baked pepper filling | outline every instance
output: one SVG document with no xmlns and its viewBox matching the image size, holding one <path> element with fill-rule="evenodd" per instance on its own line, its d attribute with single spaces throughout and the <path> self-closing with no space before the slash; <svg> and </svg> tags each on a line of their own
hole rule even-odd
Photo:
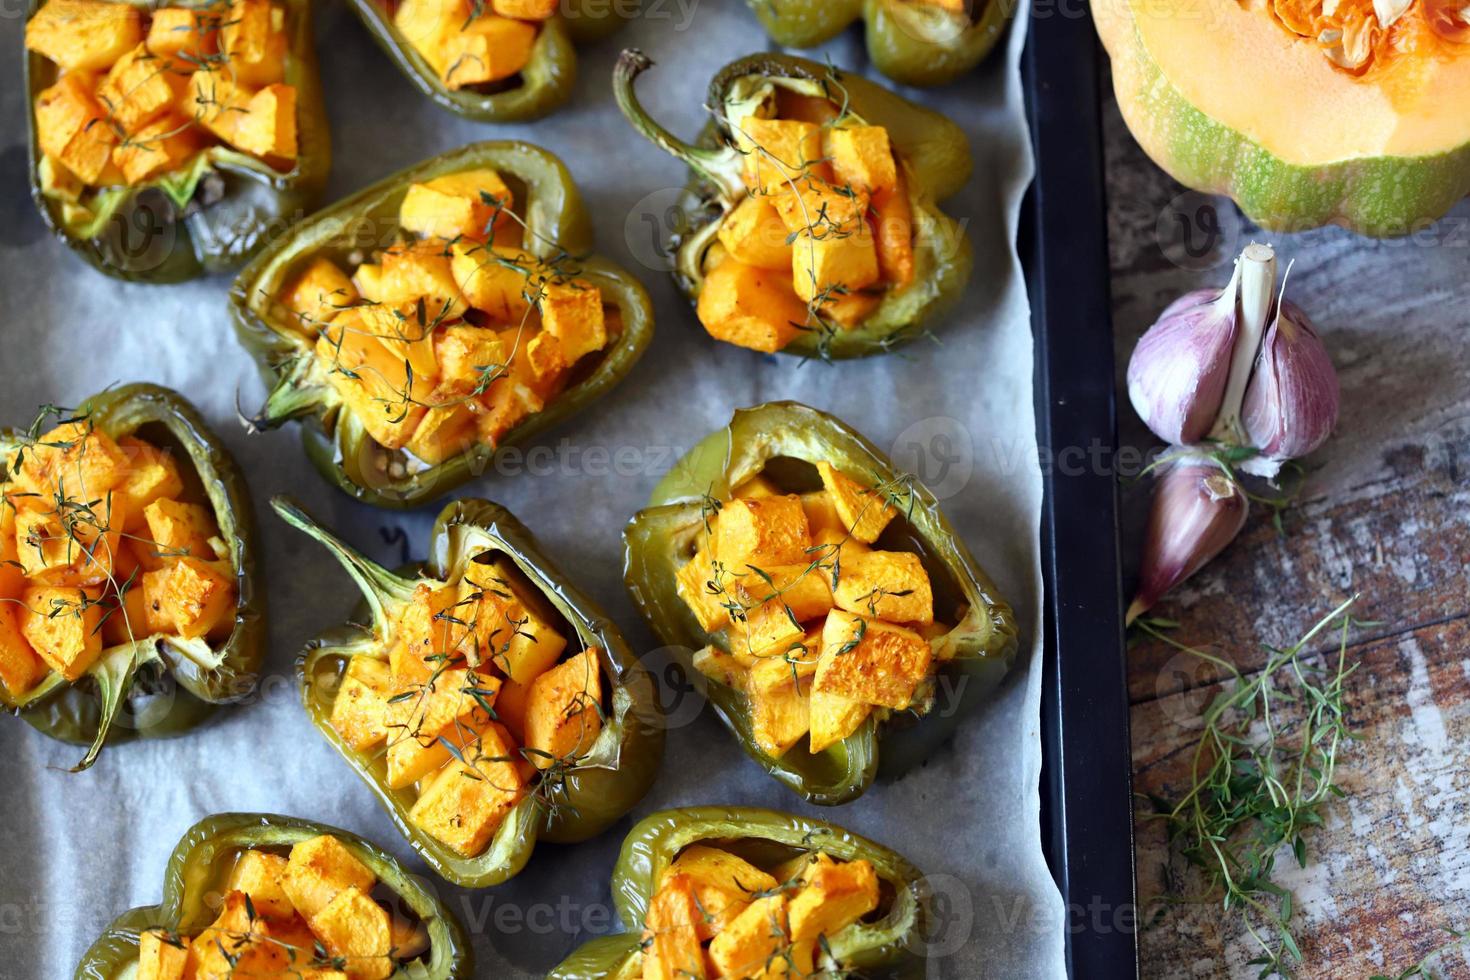
<svg viewBox="0 0 1470 980">
<path fill-rule="evenodd" d="M 716 842 L 691 844 L 664 871 L 647 909 L 641 945 L 644 980 L 702 980 L 817 976 L 816 964 L 831 947 L 830 940 L 877 909 L 883 894 L 874 864 L 864 859 L 842 861 L 819 850 L 802 851 L 777 862 L 753 853 L 751 860 Z"/>
<path fill-rule="evenodd" d="M 236 574 L 213 512 L 193 473 L 182 471 L 172 452 L 131 434 L 114 439 L 82 418 L 30 438 L 11 461 L 8 480 L 0 486 L 0 680 L 13 697 L 31 694 L 41 687 L 77 682 L 116 649 L 131 653 L 144 640 L 162 637 L 203 664 L 215 659 L 209 643 L 227 638 L 234 628 L 237 599 Z"/>
<path fill-rule="evenodd" d="M 147 6 L 115 0 L 46 0 L 26 26 L 26 46 L 54 65 L 55 81 L 35 98 L 34 115 L 42 193 L 61 202 L 67 224 L 85 224 L 95 209 L 96 197 L 110 189 L 157 182 L 193 189 L 203 160 L 237 151 L 282 173 L 292 171 L 298 154 L 297 89 L 286 81 L 291 55 L 287 8 L 270 0 L 212 0 L 188 6 Z"/>
<path fill-rule="evenodd" d="M 420 581 L 408 599 L 385 610 L 389 624 L 370 652 L 356 653 L 346 663 L 330 713 L 330 723 L 347 746 L 358 753 L 386 755 L 386 786 L 417 791 L 409 822 L 465 858 L 485 853 L 502 822 L 525 797 L 542 789 L 544 796 L 592 749 L 602 731 L 608 697 L 599 648 L 570 648 L 575 631 L 506 555 L 486 550 L 463 564 L 448 582 Z"/>
<path fill-rule="evenodd" d="M 753 738 L 764 753 L 779 759 L 804 741 L 806 752 L 817 754 L 853 734 L 873 714 L 881 721 L 898 711 L 924 712 L 937 666 L 930 640 L 952 628 L 935 619 L 935 591 L 923 559 L 898 523 L 885 534 L 907 500 L 907 487 L 870 487 L 825 462 L 817 463 L 822 489 L 799 493 L 785 493 L 773 466 L 742 484 L 728 501 L 707 499 L 693 557 L 677 572 L 677 590 L 704 630 L 721 638 L 695 654 L 695 667 L 711 678 L 745 693 Z"/>
<path fill-rule="evenodd" d="M 513 84 L 517 75 L 529 64 L 542 23 L 557 13 L 559 0 L 390 0 L 384 5 L 395 27 L 432 68 L 449 90 L 497 91 Z"/>
<path fill-rule="evenodd" d="M 429 939 L 426 928 L 391 891 L 379 885 L 376 875 L 334 835 L 319 835 L 286 848 L 257 847 L 240 849 L 227 866 L 217 893 L 217 919 L 193 936 L 155 928 L 140 932 L 137 980 L 206 980 L 231 977 L 310 978 L 314 980 L 385 980 L 399 971 L 410 973 L 428 962 Z"/>
<path fill-rule="evenodd" d="M 622 335 L 619 307 L 605 302 L 600 288 L 579 276 L 578 260 L 562 251 L 545 260 L 524 249 L 525 224 L 515 212 L 516 190 L 495 170 L 482 168 L 450 174 L 411 185 L 400 206 L 396 241 L 369 254 L 353 251 L 309 257 L 278 298 L 296 328 L 314 345 L 317 372 L 377 444 L 388 451 L 405 451 L 423 463 L 434 465 L 478 444 L 495 447 L 509 431 L 556 400 L 562 391 L 596 369 L 597 356 Z"/>
<path fill-rule="evenodd" d="M 892 147 L 885 127 L 866 124 L 835 98 L 767 80 L 756 92 L 725 107 L 740 159 L 744 192 L 711 229 L 717 239 L 700 252 L 698 317 L 714 338 L 768 353 L 780 350 L 805 333 L 823 334 L 860 327 L 890 289 L 906 287 L 914 278 L 913 220 L 904 165 Z"/>
</svg>

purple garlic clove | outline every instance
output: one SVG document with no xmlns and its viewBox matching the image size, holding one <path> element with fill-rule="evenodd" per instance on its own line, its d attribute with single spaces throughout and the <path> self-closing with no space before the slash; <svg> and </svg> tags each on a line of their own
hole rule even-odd
<svg viewBox="0 0 1470 980">
<path fill-rule="evenodd" d="M 1330 435 L 1338 418 L 1340 395 L 1338 379 L 1324 344 L 1302 309 L 1282 298 L 1276 318 L 1269 326 L 1242 407 L 1242 423 L 1249 441 L 1265 458 L 1252 464 L 1251 471 L 1272 477 L 1282 461 L 1302 457 L 1317 449 Z"/>
<path fill-rule="evenodd" d="M 1224 291 L 1202 290 L 1190 293 L 1171 304 L 1135 346 L 1127 372 L 1128 393 L 1134 409 L 1154 434 L 1171 445 L 1197 444 L 1209 434 L 1221 409 L 1238 332 L 1236 312 L 1238 277 Z"/>
</svg>

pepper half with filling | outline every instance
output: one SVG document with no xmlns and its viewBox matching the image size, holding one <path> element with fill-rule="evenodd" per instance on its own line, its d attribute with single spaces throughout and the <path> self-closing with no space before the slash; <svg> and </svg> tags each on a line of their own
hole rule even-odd
<svg viewBox="0 0 1470 980">
<path fill-rule="evenodd" d="M 674 137 L 645 113 L 634 92 L 635 79 L 653 64 L 641 51 L 626 51 L 617 68 L 613 88 L 626 118 L 649 140 L 689 164 L 694 179 L 687 189 L 688 226 L 674 237 L 675 278 L 696 306 L 700 322 L 714 338 L 767 353 L 781 351 L 828 359 L 878 354 L 926 333 L 963 294 L 972 266 L 972 250 L 964 229 L 936 206 L 964 186 L 972 167 L 966 136 L 953 122 L 863 78 L 800 58 L 760 54 L 730 64 L 713 79 L 707 101 L 715 118 L 695 145 Z"/>
<path fill-rule="evenodd" d="M 632 654 L 615 626 L 544 558 L 528 530 L 503 508 L 484 500 L 463 499 L 446 506 L 436 522 L 426 566 L 403 574 L 387 572 L 309 520 L 293 503 L 278 497 L 273 503 L 283 518 L 328 547 L 362 588 L 368 614 L 314 642 L 297 665 L 305 704 L 312 721 L 373 790 L 409 841 L 437 873 L 455 884 L 483 888 L 519 873 L 539 839 L 575 844 L 602 832 L 644 796 L 655 777 L 663 751 L 663 727 L 652 678 Z"/>
<path fill-rule="evenodd" d="M 897 472 L 874 446 L 839 420 L 803 405 L 786 401 L 738 411 L 729 426 L 703 439 L 669 474 L 625 530 L 625 579 L 636 604 L 664 643 L 691 651 L 688 662 L 707 680 L 709 701 L 748 755 L 780 781 L 816 804 L 840 804 L 859 796 L 877 777 L 895 779 L 921 762 L 951 734 L 963 715 L 998 684 L 1014 662 L 1018 639 L 1013 614 L 941 512 L 934 496 L 910 476 Z M 945 712 L 932 711 L 939 697 L 959 699 Z"/>
<path fill-rule="evenodd" d="M 89 949 L 75 971 L 75 980 L 203 980 L 231 977 L 278 977 L 296 980 L 384 980 L 391 975 L 434 980 L 465 980 L 473 975 L 472 952 L 459 924 L 434 894 L 382 849 L 346 831 L 276 814 L 217 814 L 198 823 L 183 836 L 165 868 L 162 903 L 121 914 Z"/>
<path fill-rule="evenodd" d="M 352 6 L 382 48 L 420 92 L 441 106 L 464 117 L 486 122 L 528 121 L 548 114 L 566 103 L 574 93 L 577 71 L 576 45 L 594 42 L 623 26 L 639 5 L 633 0 L 611 4 L 603 0 L 349 0 Z"/>
<path fill-rule="evenodd" d="M 1004 0 L 746 0 L 770 35 L 781 46 L 807 48 L 826 43 L 861 18 L 864 22 L 868 57 L 885 76 L 906 85 L 931 86 L 950 84 L 975 68 L 1000 40 L 1014 6 Z"/>
<path fill-rule="evenodd" d="M 681 980 L 830 976 L 859 976 L 880 980 L 924 976 L 924 961 L 918 951 L 932 914 L 920 872 L 895 852 L 829 823 L 759 808 L 709 806 L 663 811 L 643 819 L 625 840 L 611 880 L 614 901 L 625 932 L 587 942 L 550 973 L 552 980 Z"/>
<path fill-rule="evenodd" d="M 497 453 L 574 414 L 623 379 L 651 341 L 653 318 L 649 296 L 631 274 L 590 253 L 591 227 L 579 194 L 562 162 L 545 150 L 516 141 L 474 144 L 419 164 L 315 215 L 291 236 L 272 245 L 242 274 L 231 294 L 237 331 L 256 356 L 272 392 L 254 423 L 267 428 L 305 417 L 303 436 L 309 457 L 328 479 L 358 499 L 383 507 L 410 507 L 431 501 L 484 472 Z"/>
<path fill-rule="evenodd" d="M 167 7 L 113 0 L 43 0 L 32 3 L 26 30 L 26 80 L 30 96 L 31 180 L 34 197 L 49 228 L 94 267 L 112 276 L 139 282 L 177 282 L 236 267 L 265 244 L 280 224 L 310 209 L 325 182 L 330 164 L 328 126 L 316 67 L 309 0 L 184 0 Z"/>
<path fill-rule="evenodd" d="M 254 589 L 254 528 L 247 487 L 233 460 L 194 408 L 173 390 L 139 383 L 103 392 L 73 411 L 47 408 L 28 429 L 0 431 L 0 703 L 46 735 L 90 747 L 77 769 L 92 765 L 107 738 L 159 738 L 180 734 L 203 721 L 217 704 L 240 700 L 252 692 L 264 652 L 264 596 Z"/>
</svg>

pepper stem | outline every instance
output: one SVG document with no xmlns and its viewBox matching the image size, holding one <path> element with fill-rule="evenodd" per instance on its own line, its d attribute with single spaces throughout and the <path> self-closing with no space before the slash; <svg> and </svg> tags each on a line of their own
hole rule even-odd
<svg viewBox="0 0 1470 980">
<path fill-rule="evenodd" d="M 281 518 L 325 547 L 355 580 L 372 611 L 374 622 L 384 626 L 390 619 L 385 607 L 388 602 L 404 603 L 412 596 L 413 584 L 386 569 L 322 526 L 309 515 L 290 496 L 278 495 L 272 498 L 271 505 Z"/>
<path fill-rule="evenodd" d="M 724 148 L 699 147 L 678 138 L 661 125 L 645 110 L 636 96 L 635 82 L 639 75 L 654 65 L 653 61 L 640 49 L 624 49 L 614 70 L 613 87 L 615 99 L 624 116 L 644 137 L 680 160 L 720 189 L 721 194 L 731 203 L 737 200 L 746 192 L 738 174 L 733 172 L 730 163 L 734 151 Z"/>
<path fill-rule="evenodd" d="M 96 683 L 101 703 L 97 731 L 84 757 L 69 772 L 76 773 L 84 771 L 94 764 L 100 753 L 123 702 L 128 696 L 140 668 L 145 664 L 160 660 L 156 646 L 150 640 L 121 647 L 99 662 L 89 673 Z"/>
<path fill-rule="evenodd" d="M 1238 304 L 1238 332 L 1220 411 L 1210 434 L 1211 438 L 1233 445 L 1244 445 L 1247 440 L 1241 420 L 1242 405 L 1246 391 L 1268 323 L 1274 298 L 1277 262 L 1274 250 L 1268 245 L 1252 242 L 1242 253 L 1236 266 L 1239 279 Z"/>
<path fill-rule="evenodd" d="M 240 412 L 241 420 L 250 431 L 257 432 L 276 427 L 290 420 L 315 413 L 321 407 L 323 390 L 321 385 L 313 382 L 309 378 L 316 360 L 315 356 L 308 354 L 293 359 L 268 396 L 264 405 L 254 417 L 247 417 Z"/>
</svg>

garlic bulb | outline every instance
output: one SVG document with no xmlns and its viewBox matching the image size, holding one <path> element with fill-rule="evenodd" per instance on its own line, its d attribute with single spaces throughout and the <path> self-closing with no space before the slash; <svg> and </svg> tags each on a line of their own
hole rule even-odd
<svg viewBox="0 0 1470 980">
<path fill-rule="evenodd" d="M 1168 463 L 1158 478 L 1141 562 L 1139 588 L 1125 618 L 1129 624 L 1167 593 L 1212 559 L 1239 534 L 1245 523 L 1250 506 L 1244 490 L 1221 465 L 1209 458 L 1190 454 Z"/>
<path fill-rule="evenodd" d="M 1249 443 L 1260 451 L 1261 457 L 1248 462 L 1250 471 L 1265 476 L 1274 476 L 1282 461 L 1304 456 L 1318 448 L 1329 437 L 1336 423 L 1340 400 L 1338 380 L 1325 347 L 1303 310 L 1284 298 L 1278 302 L 1278 312 L 1266 334 L 1242 407 L 1242 423 Z"/>
</svg>

